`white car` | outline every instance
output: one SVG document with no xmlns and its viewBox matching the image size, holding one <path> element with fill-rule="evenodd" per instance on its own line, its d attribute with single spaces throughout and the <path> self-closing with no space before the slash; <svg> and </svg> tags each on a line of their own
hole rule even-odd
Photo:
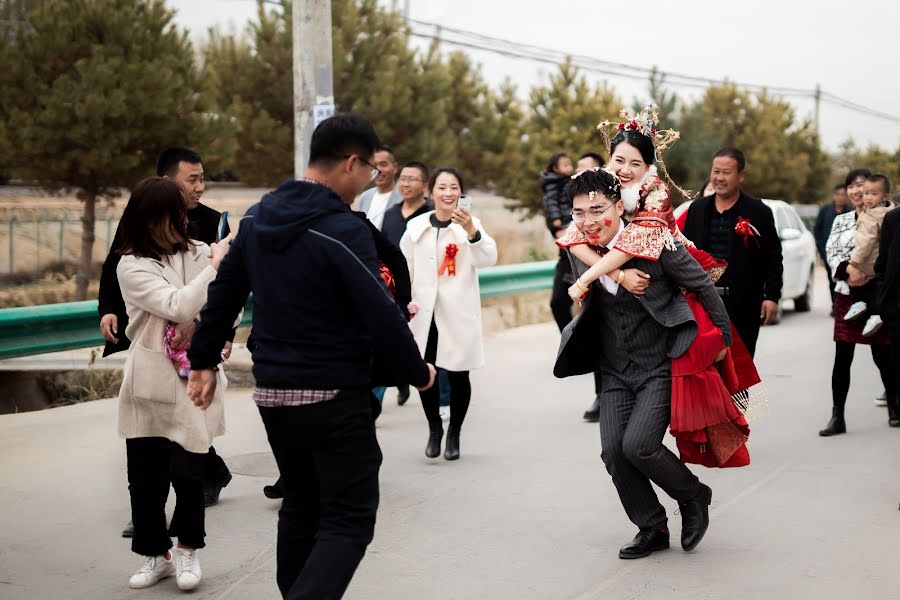
<svg viewBox="0 0 900 600">
<path fill-rule="evenodd" d="M 791 205 L 781 200 L 762 199 L 773 212 L 775 224 L 782 246 L 784 273 L 783 277 L 782 300 L 793 300 L 795 311 L 805 312 L 810 310 L 816 254 L 815 239 Z M 674 212 L 676 219 L 687 211 L 692 201 L 687 201 L 678 206 Z"/>
</svg>

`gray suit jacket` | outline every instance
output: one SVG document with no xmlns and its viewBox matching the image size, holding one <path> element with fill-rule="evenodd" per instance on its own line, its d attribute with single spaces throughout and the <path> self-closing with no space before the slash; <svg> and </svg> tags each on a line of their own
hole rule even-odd
<svg viewBox="0 0 900 600">
<path fill-rule="evenodd" d="M 707 273 L 681 244 L 677 243 L 676 251 L 663 251 L 658 261 L 632 259 L 623 268 L 637 267 L 651 276 L 651 282 L 643 296 L 638 297 L 639 302 L 656 321 L 671 332 L 668 338 L 658 342 L 668 344 L 667 354 L 674 358 L 684 353 L 696 337 L 697 325 L 690 308 L 681 292 L 681 288 L 695 292 L 715 325 L 723 331 L 726 345 L 731 345 L 730 321 L 724 305 Z M 602 359 L 598 336 L 602 330 L 598 320 L 605 318 L 602 303 L 594 300 L 596 295 L 606 291 L 599 289 L 592 292 L 583 304 L 582 311 L 563 331 L 554 373 L 559 378 L 595 372 Z M 574 272 L 580 275 L 588 268 L 570 254 Z M 593 286 L 603 286 L 598 281 Z"/>
<path fill-rule="evenodd" d="M 358 206 L 357 210 L 368 214 L 373 197 L 377 191 L 377 187 L 373 187 L 361 193 L 358 199 Z M 403 200 L 398 190 L 396 185 L 395 185 L 386 205 L 385 211 L 398 204 L 402 203 Z"/>
</svg>

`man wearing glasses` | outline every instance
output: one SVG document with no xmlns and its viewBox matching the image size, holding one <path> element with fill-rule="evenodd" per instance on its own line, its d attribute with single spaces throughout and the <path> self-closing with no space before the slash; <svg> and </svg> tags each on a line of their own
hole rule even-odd
<svg viewBox="0 0 900 600">
<path fill-rule="evenodd" d="M 652 285 L 629 294 L 624 285 L 627 275 L 600 277 L 591 287 L 580 314 L 564 329 L 554 373 L 558 377 L 574 376 L 600 369 L 602 380 L 599 420 L 603 461 L 618 492 L 627 516 L 639 529 L 637 536 L 619 550 L 620 559 L 642 558 L 670 546 L 666 509 L 660 504 L 651 481 L 679 503 L 682 519 L 682 547 L 689 552 L 701 541 L 709 523 L 708 509 L 712 492 L 662 443 L 670 421 L 672 385 L 671 359 L 685 352 L 697 335 L 697 323 L 680 289 L 694 291 L 715 325 L 721 330 L 725 346 L 730 345 L 731 331 L 725 307 L 708 275 L 679 242 L 675 251 L 663 251 L 658 261 L 634 258 L 622 268 L 637 268 L 649 275 Z M 623 218 L 624 208 L 617 179 L 604 171 L 585 171 L 566 188 L 573 205 L 573 219 L 588 244 L 601 255 L 613 248 L 625 225 Z M 574 272 L 580 276 L 587 267 L 571 255 Z M 559 241 L 565 248 L 584 241 L 565 236 Z"/>
<path fill-rule="evenodd" d="M 373 157 L 374 167 L 379 171 L 374 180 L 376 186 L 365 191 L 358 198 L 358 211 L 366 213 L 367 218 L 374 224 L 377 229 L 383 230 L 383 221 L 386 211 L 396 205 L 401 203 L 402 199 L 395 185 L 395 178 L 397 170 L 397 162 L 392 150 L 386 146 L 381 146 L 376 151 Z"/>
</svg>

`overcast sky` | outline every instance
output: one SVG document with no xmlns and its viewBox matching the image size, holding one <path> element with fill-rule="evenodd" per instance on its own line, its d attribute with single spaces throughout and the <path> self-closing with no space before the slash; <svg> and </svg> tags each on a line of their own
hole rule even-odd
<svg viewBox="0 0 900 600">
<path fill-rule="evenodd" d="M 571 0 L 563 4 L 545 0 L 409 0 L 411 18 L 580 55 L 643 67 L 659 66 L 660 70 L 734 81 L 813 90 L 818 82 L 827 93 L 900 118 L 900 71 L 897 67 L 898 31 L 900 24 L 900 3 L 896 0 L 859 0 L 851 3 L 832 0 L 647 0 L 629 3 L 598 0 Z M 851 135 L 861 146 L 874 142 L 892 151 L 900 145 L 900 122 L 870 116 L 822 102 L 819 126 L 824 144 L 831 150 Z M 255 0 L 166 0 L 178 12 L 177 21 L 199 41 L 211 25 L 241 31 L 256 12 Z M 546 79 L 553 67 L 479 51 L 469 51 L 489 82 L 498 82 L 509 75 L 524 94 L 531 85 Z M 634 98 L 647 101 L 646 83 L 625 78 L 605 77 L 629 105 Z M 791 99 L 800 118 L 813 115 L 812 100 Z M 675 88 L 681 95 L 694 96 L 697 90 Z M 605 76 L 588 74 L 589 79 L 600 80 Z"/>
</svg>

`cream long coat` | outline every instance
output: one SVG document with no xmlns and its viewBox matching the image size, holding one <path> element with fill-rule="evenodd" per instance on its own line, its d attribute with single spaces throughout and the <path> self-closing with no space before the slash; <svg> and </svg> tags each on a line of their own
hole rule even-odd
<svg viewBox="0 0 900 600">
<path fill-rule="evenodd" d="M 425 351 L 431 323 L 433 317 L 439 333 L 436 366 L 451 371 L 470 371 L 484 366 L 484 358 L 480 292 L 476 269 L 494 265 L 497 260 L 496 243 L 484 230 L 479 220 L 473 217 L 474 224 L 481 233 L 481 240 L 470 244 L 466 231 L 459 225 L 453 224 L 440 230 L 431 225 L 432 211 L 411 220 L 400 243 L 401 248 L 408 262 L 412 283 L 412 302 L 419 305 L 419 311 L 410 322 L 410 327 L 422 355 Z M 438 270 L 444 260 L 446 246 L 455 243 L 460 248 L 456 257 L 456 276 L 438 275 Z"/>
<path fill-rule="evenodd" d="M 206 411 L 195 406 L 187 395 L 186 381 L 178 376 L 175 366 L 165 355 L 163 344 L 165 327 L 168 322 L 183 323 L 195 319 L 206 301 L 208 285 L 215 279 L 217 272 L 210 265 L 209 246 L 195 241 L 196 246 L 185 252 L 158 260 L 127 255 L 122 257 L 116 270 L 129 319 L 126 335 L 133 341 L 125 366 L 123 383 L 119 395 L 119 435 L 125 438 L 164 437 L 180 445 L 189 452 L 207 453 L 214 437 L 224 434 L 223 396 L 226 382 L 221 370 L 214 400 Z"/>
</svg>

